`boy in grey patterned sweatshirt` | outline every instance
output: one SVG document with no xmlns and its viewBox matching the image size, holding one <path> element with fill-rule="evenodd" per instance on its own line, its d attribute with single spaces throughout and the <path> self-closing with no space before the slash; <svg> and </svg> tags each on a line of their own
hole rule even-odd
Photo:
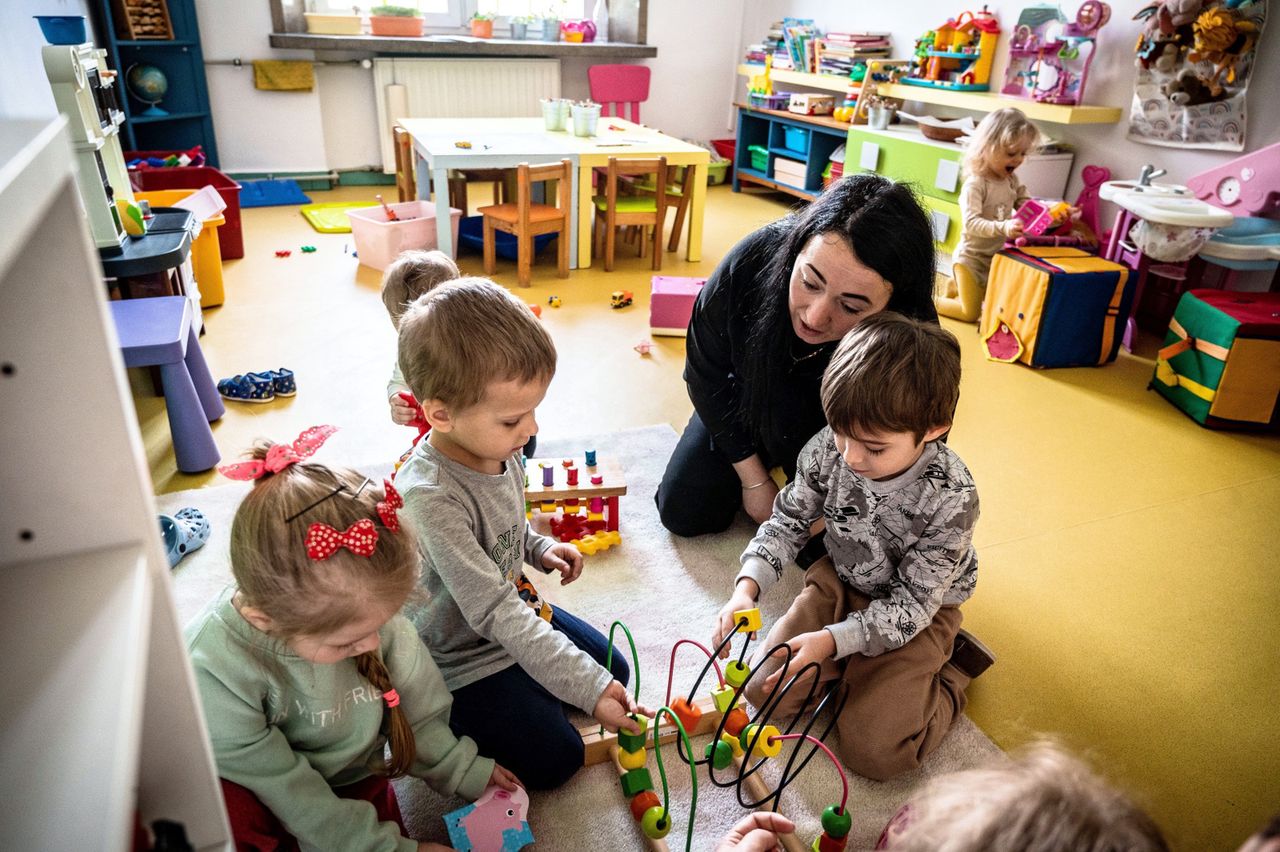
<svg viewBox="0 0 1280 852">
<path fill-rule="evenodd" d="M 624 688 L 629 671 L 621 653 L 613 652 L 610 669 L 603 666 L 609 643 L 598 630 L 559 607 L 541 606 L 538 614 L 521 599 L 519 587 L 529 587 L 522 565 L 560 573 L 562 585 L 574 581 L 583 569 L 583 558 L 576 548 L 534 533 L 526 522 L 520 450 L 537 430 L 534 414 L 555 371 L 556 353 L 550 337 L 525 304 L 486 278 L 464 278 L 442 284 L 412 303 L 399 323 L 399 361 L 405 377 L 432 428 L 399 470 L 395 479 L 422 555 L 426 604 L 413 619 L 453 695 L 450 726 L 458 736 L 471 736 L 482 752 L 504 762 L 531 790 L 560 786 L 584 764 L 583 740 L 566 715 L 566 707 L 579 707 L 610 729 L 639 730 L 626 714 L 639 710 Z"/>
<path fill-rule="evenodd" d="M 979 514 L 976 488 L 966 465 L 940 438 L 950 429 L 959 393 L 960 351 L 956 337 L 938 326 L 886 312 L 864 319 L 842 340 L 823 377 L 822 400 L 828 423 L 800 452 L 795 479 L 777 497 L 772 514 L 743 553 L 733 595 L 718 616 L 713 643 L 717 645 L 734 628 L 734 611 L 752 608 L 809 539 L 814 522 L 824 520 L 828 555 L 807 570 L 805 587 L 759 649 L 745 696 L 760 708 L 782 680 L 785 651 L 765 654 L 785 642 L 793 652 L 786 679 L 815 662 L 818 680 L 828 685 L 843 679 L 849 698 L 837 721 L 842 759 L 861 774 L 881 781 L 916 767 L 939 743 L 965 705 L 965 688 L 977 671 L 965 671 L 951 658 L 961 621 L 959 605 L 973 594 L 977 564 L 971 538 Z M 783 717 L 797 712 L 814 674 L 810 673 L 780 702 L 775 712 Z"/>
</svg>

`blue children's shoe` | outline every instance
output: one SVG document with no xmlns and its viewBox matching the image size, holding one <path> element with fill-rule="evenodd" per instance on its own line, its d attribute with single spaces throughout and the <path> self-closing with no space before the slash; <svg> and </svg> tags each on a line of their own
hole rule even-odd
<svg viewBox="0 0 1280 852">
<path fill-rule="evenodd" d="M 279 397 L 291 397 L 296 395 L 297 390 L 293 371 L 282 367 L 278 370 L 269 370 L 264 373 L 254 375 L 264 375 L 272 379 L 275 395 Z"/>
<path fill-rule="evenodd" d="M 210 532 L 210 524 L 202 512 L 192 507 L 186 507 L 172 516 L 160 515 L 159 520 L 162 537 L 170 567 L 174 567 L 185 556 L 201 547 L 207 542 Z"/>
<path fill-rule="evenodd" d="M 221 396 L 228 400 L 255 403 L 264 403 L 272 401 L 275 397 L 274 381 L 269 377 L 251 373 L 246 375 L 239 375 L 218 381 L 217 388 Z"/>
</svg>

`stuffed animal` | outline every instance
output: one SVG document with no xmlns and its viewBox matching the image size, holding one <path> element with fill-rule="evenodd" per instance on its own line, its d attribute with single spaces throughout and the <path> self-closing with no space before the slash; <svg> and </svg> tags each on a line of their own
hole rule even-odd
<svg viewBox="0 0 1280 852">
<path fill-rule="evenodd" d="M 1161 86 L 1161 90 L 1171 103 L 1183 107 L 1194 106 L 1220 100 L 1223 94 L 1221 90 L 1216 94 L 1212 92 L 1208 84 L 1197 74 L 1192 69 L 1186 68 L 1168 80 Z"/>
<path fill-rule="evenodd" d="M 1133 16 L 1133 20 L 1144 20 L 1145 24 L 1135 47 L 1138 66 L 1145 69 L 1153 68 L 1164 73 L 1172 73 L 1183 51 L 1192 38 L 1192 25 L 1204 4 L 1204 0 L 1161 0 L 1161 2 L 1150 3 Z"/>
<path fill-rule="evenodd" d="M 1214 7 L 1199 15 L 1193 26 L 1194 37 L 1192 50 L 1187 58 L 1194 62 L 1204 60 L 1214 64 L 1213 73 L 1206 82 L 1209 90 L 1215 97 L 1221 95 L 1222 89 L 1217 81 L 1225 70 L 1227 83 L 1233 83 L 1236 78 L 1236 64 L 1238 59 L 1252 50 L 1258 29 L 1253 22 L 1238 17 L 1229 9 Z"/>
</svg>

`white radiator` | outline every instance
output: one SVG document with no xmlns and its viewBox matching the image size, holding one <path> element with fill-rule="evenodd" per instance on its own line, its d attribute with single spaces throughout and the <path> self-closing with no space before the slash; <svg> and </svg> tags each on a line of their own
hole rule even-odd
<svg viewBox="0 0 1280 852">
<path fill-rule="evenodd" d="M 402 117 L 531 117 L 541 115 L 540 99 L 560 97 L 560 61 L 555 59 L 445 59 L 388 58 L 374 60 L 374 77 L 381 149 L 384 173 L 394 173 L 394 147 L 391 132 L 392 121 Z"/>
</svg>

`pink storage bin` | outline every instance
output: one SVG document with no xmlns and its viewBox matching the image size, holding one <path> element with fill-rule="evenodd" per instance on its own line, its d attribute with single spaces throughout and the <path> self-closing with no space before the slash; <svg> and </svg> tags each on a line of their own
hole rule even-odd
<svg viewBox="0 0 1280 852">
<path fill-rule="evenodd" d="M 386 268 L 401 252 L 414 249 L 430 250 L 438 247 L 435 203 L 426 201 L 410 201 L 388 205 L 400 219 L 390 222 L 381 206 L 350 209 L 347 213 L 351 223 L 353 239 L 360 263 L 380 270 Z M 450 208 L 454 257 L 456 252 L 461 210 Z"/>
<path fill-rule="evenodd" d="M 686 336 L 695 300 L 706 282 L 705 278 L 654 276 L 651 281 L 650 318 L 651 334 L 658 336 Z"/>
</svg>

